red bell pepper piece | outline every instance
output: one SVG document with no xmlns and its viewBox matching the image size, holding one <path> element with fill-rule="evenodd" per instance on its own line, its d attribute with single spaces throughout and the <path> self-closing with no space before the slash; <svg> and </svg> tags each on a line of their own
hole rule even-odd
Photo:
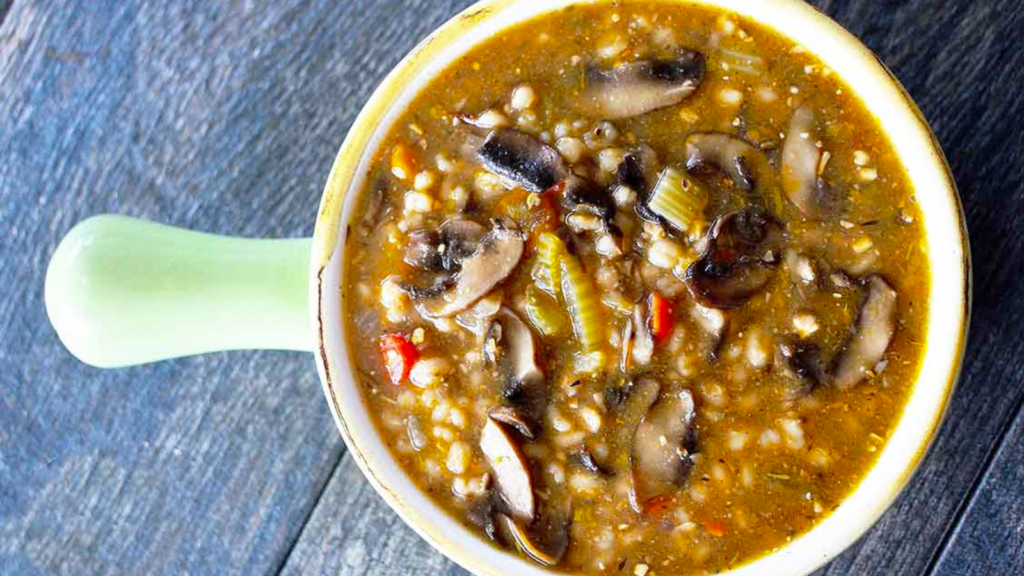
<svg viewBox="0 0 1024 576">
<path fill-rule="evenodd" d="M 417 348 L 402 335 L 395 333 L 383 335 L 380 339 L 379 348 L 383 357 L 385 366 L 393 384 L 397 385 L 408 378 L 413 365 L 418 360 L 419 354 Z"/>
<path fill-rule="evenodd" d="M 671 335 L 674 323 L 674 317 L 671 303 L 665 298 L 656 292 L 652 292 L 648 302 L 649 313 L 648 324 L 656 344 L 661 344 Z"/>
</svg>

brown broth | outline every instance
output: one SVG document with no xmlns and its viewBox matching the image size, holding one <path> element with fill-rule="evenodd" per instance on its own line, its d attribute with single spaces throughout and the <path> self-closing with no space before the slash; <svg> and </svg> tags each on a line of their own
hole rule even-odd
<svg viewBox="0 0 1024 576">
<path fill-rule="evenodd" d="M 682 103 L 613 122 L 619 135 L 610 148 L 649 144 L 665 166 L 685 167 L 684 137 L 695 131 L 718 131 L 738 135 L 767 151 L 775 165 L 794 108 L 807 100 L 815 107 L 822 149 L 830 154 L 822 176 L 845 194 L 843 207 L 820 221 L 808 220 L 779 192 L 765 201 L 787 228 L 787 249 L 819 266 L 812 285 L 794 280 L 791 261 L 782 264 L 763 291 L 738 308 L 724 311 L 729 325 L 716 361 L 706 359 L 710 338 L 693 316 L 691 295 L 638 258 L 642 287 L 669 287 L 677 329 L 647 366 L 582 375 L 573 366 L 580 350 L 570 329 L 548 338 L 533 331 L 550 398 L 537 441 L 523 446 L 541 502 L 571 503 L 570 547 L 557 568 L 572 572 L 633 574 L 636 565 L 647 564 L 650 574 L 713 573 L 751 561 L 801 535 L 836 508 L 867 473 L 898 420 L 922 358 L 930 280 L 921 218 L 910 184 L 878 122 L 836 76 L 810 54 L 752 21 L 695 6 L 650 1 L 572 7 L 512 28 L 478 46 L 446 70 L 415 99 L 382 144 L 347 247 L 346 319 L 351 357 L 360 374 L 365 399 L 383 437 L 410 478 L 456 518 L 463 519 L 479 496 L 463 497 L 491 470 L 476 445 L 490 406 L 503 402 L 492 373 L 482 367 L 476 336 L 459 327 L 439 327 L 422 319 L 402 296 L 382 295 L 382 282 L 390 275 L 419 278 L 400 255 L 409 230 L 436 225 L 456 212 L 459 185 L 474 199 L 476 221 L 497 213 L 511 214 L 528 232 L 540 213 L 525 190 L 499 191 L 493 200 L 478 191 L 480 166 L 466 159 L 461 148 L 471 130 L 452 121 L 453 115 L 499 110 L 523 131 L 555 141 L 556 126 L 563 122 L 570 137 L 579 137 L 600 121 L 579 105 L 585 69 L 599 51 L 623 37 L 628 47 L 600 66 L 652 57 L 670 58 L 680 46 L 700 50 L 709 60 L 700 88 Z M 605 401 L 605 390 L 641 373 L 660 379 L 664 390 L 690 389 L 696 401 L 699 455 L 687 479 L 661 511 L 637 514 L 629 502 L 629 450 L 617 432 L 623 424 Z M 829 356 L 841 349 L 857 316 L 861 293 L 832 279 L 841 270 L 856 278 L 880 274 L 898 293 L 896 332 L 885 354 L 884 370 L 845 390 L 823 384 L 809 394 L 780 365 L 775 345 L 793 332 L 793 317 L 806 312 L 820 327 L 811 337 Z M 418 347 L 421 358 L 441 358 L 449 369 L 437 386 L 392 385 L 377 349 L 383 333 L 401 333 Z M 431 213 L 407 215 L 402 209 L 414 178 L 399 179 L 390 171 L 395 146 L 406 146 L 418 172 L 431 172 L 434 182 L 423 188 L 433 201 Z M 496 290 L 520 316 L 535 260 L 535 239 L 532 235 L 519 267 Z M 744 201 L 720 179 L 709 178 L 709 216 L 720 214 Z M 757 74 L 722 67 L 722 48 L 758 55 L 763 61 Z M 611 477 L 587 471 L 574 457 L 581 445 L 605 457 Z M 526 115 L 507 108 L 511 91 L 519 85 L 531 85 L 537 99 Z M 382 193 L 384 211 L 379 223 L 362 224 L 373 194 Z M 593 252 L 582 252 L 584 268 L 592 279 L 606 263 Z M 426 444 L 414 450 L 408 430 L 410 416 L 418 421 Z M 626 318 L 605 308 L 606 335 L 620 329 Z M 723 87 L 739 90 L 743 103 L 727 106 Z M 766 366 L 756 366 L 752 348 L 767 356 Z M 609 366 L 617 365 L 618 349 L 608 345 Z M 601 172 L 593 162 L 581 162 L 581 171 Z"/>
</svg>

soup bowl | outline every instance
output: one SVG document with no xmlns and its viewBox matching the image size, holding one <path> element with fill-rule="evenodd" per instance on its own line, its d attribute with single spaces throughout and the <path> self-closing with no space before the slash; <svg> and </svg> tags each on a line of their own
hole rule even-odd
<svg viewBox="0 0 1024 576">
<path fill-rule="evenodd" d="M 312 240 L 250 240 L 213 236 L 116 216 L 97 216 L 73 228 L 54 253 L 46 276 L 45 299 L 50 320 L 67 348 L 83 361 L 101 367 L 116 367 L 217 350 L 254 348 L 312 350 L 331 412 L 353 458 L 380 495 L 410 526 L 439 551 L 475 574 L 493 576 L 508 574 L 539 575 L 553 572 L 491 545 L 451 517 L 416 486 L 393 458 L 364 405 L 351 365 L 342 318 L 347 226 L 377 147 L 418 92 L 462 54 L 505 28 L 582 0 L 485 0 L 465 10 L 434 32 L 401 61 L 374 92 L 349 131 L 327 178 Z M 729 571 L 729 575 L 805 575 L 851 545 L 882 515 L 911 477 L 936 434 L 959 373 L 969 320 L 970 276 L 968 241 L 959 199 L 944 156 L 922 115 L 895 78 L 862 43 L 832 20 L 800 0 L 687 0 L 691 3 L 721 8 L 758 23 L 807 48 L 838 74 L 878 120 L 906 171 L 923 214 L 931 281 L 926 346 L 920 373 L 893 433 L 864 479 L 830 515 L 786 545 Z"/>
</svg>

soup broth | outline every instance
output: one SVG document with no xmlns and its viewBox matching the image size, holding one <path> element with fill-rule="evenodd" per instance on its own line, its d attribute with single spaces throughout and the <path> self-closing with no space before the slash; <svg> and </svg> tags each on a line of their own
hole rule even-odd
<svg viewBox="0 0 1024 576">
<path fill-rule="evenodd" d="M 650 575 L 712 573 L 740 565 L 787 543 L 833 511 L 867 473 L 900 416 L 922 360 L 929 282 L 922 218 L 907 178 L 877 121 L 842 81 L 806 48 L 735 15 L 690 4 L 642 1 L 586 5 L 559 10 L 510 28 L 477 46 L 433 80 L 414 100 L 380 146 L 348 232 L 345 294 L 348 343 L 366 404 L 395 458 L 425 493 L 487 540 L 545 566 L 568 572 Z"/>
</svg>

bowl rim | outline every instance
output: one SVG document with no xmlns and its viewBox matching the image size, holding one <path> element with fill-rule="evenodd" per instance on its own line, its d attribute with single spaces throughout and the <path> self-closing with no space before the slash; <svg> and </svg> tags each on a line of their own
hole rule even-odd
<svg viewBox="0 0 1024 576">
<path fill-rule="evenodd" d="M 359 423 L 358 409 L 365 406 L 358 390 L 356 402 L 342 400 L 339 384 L 355 389 L 343 329 L 336 320 L 342 309 L 341 280 L 347 231 L 340 229 L 351 213 L 350 191 L 365 177 L 364 162 L 376 149 L 375 134 L 391 131 L 387 115 L 397 116 L 402 94 L 424 76 L 415 93 L 449 65 L 441 56 L 450 51 L 461 53 L 477 45 L 480 39 L 457 46 L 474 31 L 491 24 L 501 30 L 531 17 L 510 16 L 512 22 L 494 23 L 510 11 L 530 5 L 535 13 L 549 12 L 570 4 L 599 4 L 612 0 L 559 0 L 539 9 L 529 0 L 480 0 L 445 22 L 403 58 L 374 91 L 352 125 L 336 157 L 324 188 L 315 228 L 310 269 L 310 311 L 315 341 L 316 364 L 333 418 L 359 468 L 392 509 L 435 549 L 476 575 L 506 575 L 514 565 L 518 574 L 540 575 L 556 573 L 491 546 L 465 528 L 413 486 L 414 494 L 399 478 L 412 483 L 389 453 L 381 457 L 377 429 Z M 944 215 L 950 218 L 949 241 L 959 289 L 958 305 L 947 311 L 956 329 L 949 335 L 948 358 L 927 417 L 918 424 L 911 443 L 892 459 L 900 467 L 849 528 L 825 527 L 855 495 L 895 449 L 890 439 L 860 485 L 851 492 L 830 517 L 820 521 L 790 543 L 723 572 L 737 576 L 756 573 L 807 574 L 837 556 L 870 529 L 909 482 L 933 442 L 946 413 L 961 370 L 970 319 L 972 285 L 969 243 L 963 208 L 947 160 L 921 112 L 890 70 L 858 39 L 825 14 L 800 0 L 762 0 L 754 4 L 741 0 L 659 0 L 666 3 L 693 4 L 739 14 L 795 42 L 807 45 L 793 36 L 786 19 L 792 19 L 835 43 L 827 49 L 848 58 L 842 69 L 829 65 L 850 86 L 854 83 L 844 70 L 864 74 L 864 82 L 878 90 L 884 104 L 908 122 L 902 127 L 927 148 L 916 160 L 941 179 L 930 183 L 947 208 L 925 218 L 930 266 L 938 263 L 932 236 L 932 218 Z M 822 548 L 818 554 L 786 555 L 810 535 L 829 530 L 838 534 L 830 538 L 825 534 Z M 898 149 L 891 128 L 880 126 L 899 156 L 915 191 L 921 191 L 906 164 L 905 150 Z M 930 299 L 926 355 L 931 352 L 936 306 Z M 923 369 L 911 391 L 914 397 L 925 384 Z M 867 109 L 876 113 L 862 90 L 856 90 Z M 908 416 L 902 413 L 893 429 L 901 427 Z M 936 291 L 935 269 L 932 273 L 931 299 Z M 822 50 L 808 49 L 823 60 Z"/>
</svg>

